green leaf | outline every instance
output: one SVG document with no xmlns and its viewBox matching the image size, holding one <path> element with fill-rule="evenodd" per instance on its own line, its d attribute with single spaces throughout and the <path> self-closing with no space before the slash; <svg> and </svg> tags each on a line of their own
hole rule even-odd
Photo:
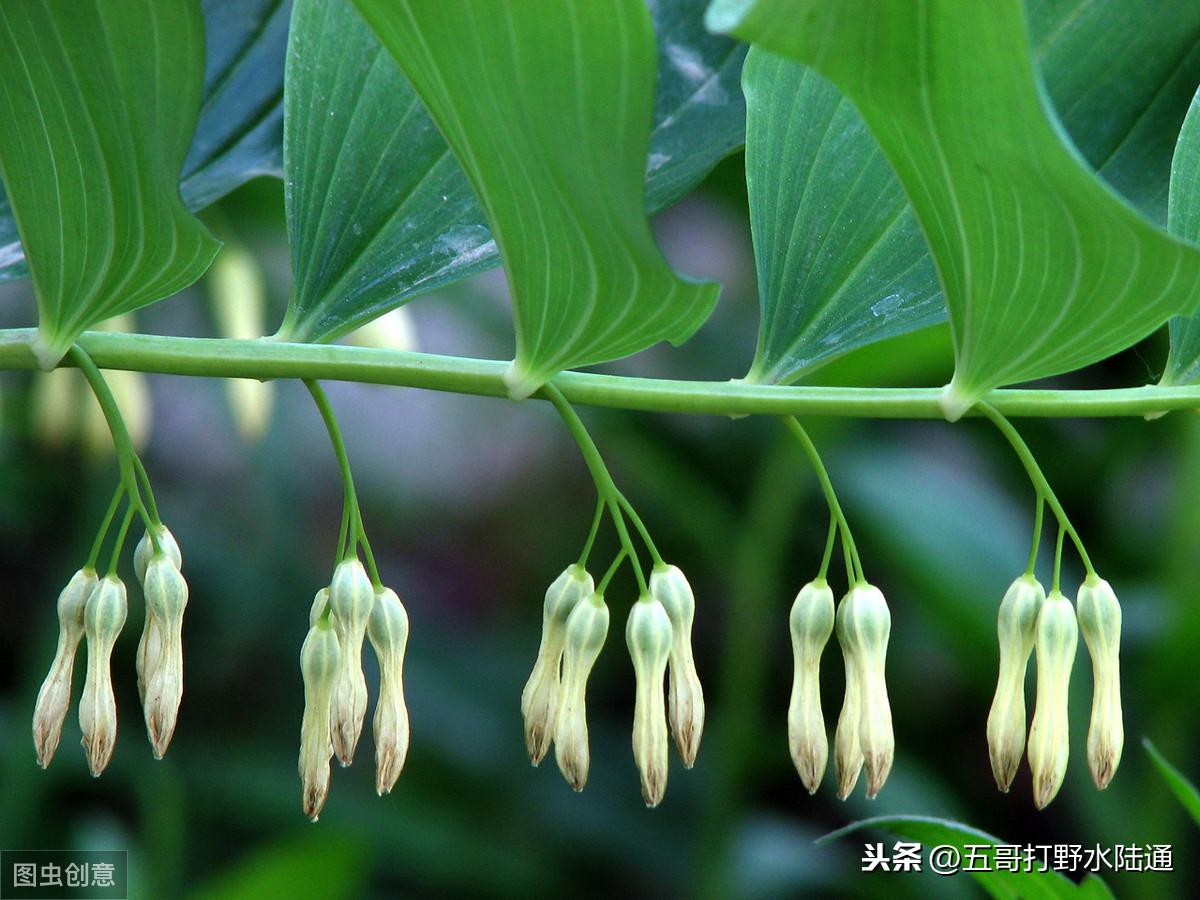
<svg viewBox="0 0 1200 900">
<path fill-rule="evenodd" d="M 717 285 L 687 282 L 672 271 L 657 249 L 646 218 L 644 185 L 655 96 L 656 57 L 652 21 L 643 0 L 618 0 L 603 4 L 579 0 L 550 4 L 507 4 L 446 0 L 437 4 L 357 0 L 358 7 L 407 76 L 466 171 L 504 260 L 513 298 L 517 337 L 516 357 L 505 378 L 513 397 L 527 396 L 558 370 L 621 358 L 665 339 L 680 344 L 706 319 L 716 301 Z"/>
<path fill-rule="evenodd" d="M 43 366 L 53 367 L 81 332 L 94 323 L 175 293 L 193 282 L 209 265 L 220 246 L 180 202 L 178 177 L 196 119 L 203 77 L 203 22 L 198 4 L 181 0 L 81 0 L 73 3 L 9 3 L 0 8 L 0 112 L 0 168 L 29 262 L 39 311 L 39 329 L 35 349 Z"/>
<path fill-rule="evenodd" d="M 285 190 L 294 287 L 280 336 L 287 340 L 310 341 L 336 338 L 419 293 L 495 265 L 495 245 L 483 224 L 483 215 L 455 158 L 390 56 L 351 4 L 298 0 L 294 6 L 287 62 L 285 140 Z"/>
<path fill-rule="evenodd" d="M 331 340 L 424 292 L 496 266 L 497 248 L 469 181 L 407 81 L 368 26 L 343 5 L 302 1 L 294 12 L 287 78 L 287 195 L 293 266 L 293 294 L 279 337 L 290 340 Z M 661 0 L 652 10 L 661 60 L 646 183 L 648 209 L 657 210 L 685 194 L 725 155 L 743 142 L 744 108 L 737 84 L 745 47 L 703 30 L 698 0 Z"/>
<path fill-rule="evenodd" d="M 1092 875 L 1078 886 L 1059 871 L 997 871 L 994 847 L 1005 843 L 990 834 L 958 822 L 925 816 L 882 816 L 854 822 L 823 837 L 822 842 L 832 840 L 867 829 L 878 829 L 908 840 L 922 843 L 925 853 L 940 845 L 955 847 L 960 853 L 960 871 L 966 864 L 970 852 L 978 853 L 976 865 L 989 867 L 990 871 L 962 872 L 973 877 L 991 897 L 1015 900 L 1036 900 L 1046 898 L 1112 897 L 1111 892 L 1102 880 Z M 1023 858 L 1019 856 L 1012 860 L 1015 865 L 1023 864 Z"/>
<path fill-rule="evenodd" d="M 1166 782 L 1171 791 L 1196 823 L 1200 826 L 1200 791 L 1175 767 L 1166 759 L 1147 737 L 1143 742 L 1144 747 Z"/>
<path fill-rule="evenodd" d="M 186 208 L 194 211 L 206 207 L 251 178 L 263 175 L 281 177 L 282 173 L 283 70 L 290 4 L 287 0 L 204 0 L 205 42 L 207 60 L 204 95 L 191 147 L 183 165 L 180 192 Z M 11 209 L 0 184 L 0 282 L 26 277 L 28 273 Z"/>
<path fill-rule="evenodd" d="M 956 373 L 942 400 L 948 417 L 955 418 L 993 387 L 1073 370 L 1128 346 L 1176 313 L 1193 311 L 1200 299 L 1200 252 L 1160 232 L 1107 189 L 1068 144 L 1036 78 L 1021 3 L 1007 0 L 977 7 L 945 0 L 867 5 L 867 1 L 783 3 L 774 0 L 718 0 L 709 8 L 708 24 L 812 65 L 836 83 L 857 105 L 906 189 L 931 247 L 946 294 L 956 351 Z"/>
<path fill-rule="evenodd" d="M 191 146 L 183 167 L 180 189 L 185 205 L 194 211 L 204 208 L 253 177 L 263 176 L 282 177 L 283 83 L 291 0 L 203 0 L 207 60 L 203 99 Z"/>
<path fill-rule="evenodd" d="M 844 353 L 945 319 L 944 303 L 928 250 L 897 179 L 853 105 L 834 87 L 808 68 L 760 49 L 755 50 L 742 78 L 748 101 L 747 180 L 758 267 L 762 319 L 757 350 L 748 381 L 789 383 Z M 1035 0 L 1028 6 L 1035 55 L 1050 95 L 1078 147 L 1106 180 L 1157 222 L 1166 222 L 1166 192 L 1174 141 L 1200 75 L 1200 4 L 1115 0 L 1082 8 L 1059 0 Z"/>
<path fill-rule="evenodd" d="M 1200 91 L 1195 97 L 1179 134 L 1172 166 L 1168 213 L 1168 230 L 1181 238 L 1200 243 Z M 1172 319 L 1169 326 L 1170 348 L 1161 385 L 1185 385 L 1200 382 L 1200 316 L 1185 316 Z"/>
<path fill-rule="evenodd" d="M 1031 0 L 1026 5 L 1035 60 L 1060 121 L 1081 153 L 1106 181 L 1159 226 L 1166 225 L 1169 173 L 1176 139 L 1200 77 L 1200 4 L 1161 0 L 1109 0 L 1081 5 L 1073 0 Z"/>
<path fill-rule="evenodd" d="M 746 381 L 789 383 L 854 348 L 942 321 L 945 309 L 933 264 L 913 212 L 894 173 L 850 102 L 813 69 L 755 47 L 749 54 L 742 74 L 747 106 L 746 176 L 762 313 L 756 355 Z"/>
</svg>

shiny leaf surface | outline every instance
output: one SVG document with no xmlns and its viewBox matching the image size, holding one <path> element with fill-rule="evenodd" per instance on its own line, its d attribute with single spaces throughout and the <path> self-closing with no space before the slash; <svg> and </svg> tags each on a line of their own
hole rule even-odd
<svg viewBox="0 0 1200 900">
<path fill-rule="evenodd" d="M 189 0 L 94 0 L 69 4 L 41 3 L 6 4 L 0 12 L 0 116 L 9 126 L 0 131 L 0 168 L 31 269 L 40 317 L 36 351 L 43 366 L 54 366 L 82 330 L 111 316 L 138 308 L 188 286 L 206 269 L 220 246 L 182 204 L 178 189 L 179 174 L 197 119 L 204 67 L 203 22 L 199 5 Z"/>
</svg>

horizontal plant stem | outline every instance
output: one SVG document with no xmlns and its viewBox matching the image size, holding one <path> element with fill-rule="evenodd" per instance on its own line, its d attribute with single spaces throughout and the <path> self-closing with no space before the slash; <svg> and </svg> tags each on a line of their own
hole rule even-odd
<svg viewBox="0 0 1200 900">
<path fill-rule="evenodd" d="M 503 376 L 509 362 L 347 346 L 284 343 L 268 339 L 250 340 L 186 338 L 88 331 L 78 341 L 99 367 L 178 375 L 247 378 L 265 380 L 284 378 L 332 380 L 395 385 L 481 396 L 507 397 Z M 769 386 L 737 382 L 684 381 L 569 372 L 556 375 L 552 382 L 570 403 L 646 411 L 722 415 L 790 415 L 871 418 L 943 419 L 939 388 L 877 388 Z M 1172 410 L 1200 408 L 1200 386 L 1172 387 L 1147 386 L 1112 390 L 996 390 L 986 397 L 992 406 L 1007 417 L 1092 417 L 1139 416 Z M 34 329 L 0 329 L 0 370 L 37 369 L 37 361 L 31 349 Z"/>
</svg>

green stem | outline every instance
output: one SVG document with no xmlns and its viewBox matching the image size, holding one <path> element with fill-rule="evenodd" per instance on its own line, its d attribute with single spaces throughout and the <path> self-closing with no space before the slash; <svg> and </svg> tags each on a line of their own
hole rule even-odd
<svg viewBox="0 0 1200 900">
<path fill-rule="evenodd" d="M 569 403 L 555 386 L 548 383 L 540 391 L 553 404 L 578 445 L 595 483 L 598 492 L 608 508 L 622 546 L 629 557 L 637 580 L 640 594 L 645 594 L 648 590 L 646 579 L 623 516 L 619 500 L 620 494 L 594 442 L 582 422 Z"/>
<path fill-rule="evenodd" d="M 1034 576 L 1041 536 L 1045 501 L 1039 492 L 1037 499 L 1031 551 L 1027 567 L 1026 574 L 1030 576 Z"/>
<path fill-rule="evenodd" d="M 584 546 L 578 561 L 578 565 L 582 568 L 585 568 L 593 546 L 599 531 L 605 509 L 605 504 L 602 498 L 598 498 L 595 512 L 592 524 Z"/>
<path fill-rule="evenodd" d="M 88 556 L 85 567 L 94 570 L 96 566 L 104 541 L 120 503 L 126 492 L 124 483 L 119 483 L 103 519 Z"/>
<path fill-rule="evenodd" d="M 622 562 L 628 557 L 628 553 L 626 549 L 622 548 L 607 569 L 594 593 L 603 595 L 611 579 L 618 570 Z"/>
<path fill-rule="evenodd" d="M 131 509 L 141 514 L 156 553 L 161 549 L 156 532 L 157 514 L 152 517 L 148 511 L 141 492 L 139 481 L 139 469 L 141 465 L 116 400 L 98 366 L 81 346 L 76 343 L 68 352 L 68 356 L 85 376 L 101 409 L 113 440 L 122 483 L 130 499 Z M 148 490 L 149 480 L 144 478 Z M 141 468 L 143 479 L 145 474 Z"/>
<path fill-rule="evenodd" d="M 1039 497 L 1044 498 L 1055 515 L 1061 529 L 1065 530 L 1072 540 L 1089 575 L 1095 574 L 1094 568 L 1079 536 L 1028 446 L 1012 424 L 992 406 L 987 403 L 978 403 L 975 407 L 993 423 L 1007 439 L 1022 462 Z"/>
<path fill-rule="evenodd" d="M 350 524 L 350 511 L 344 499 L 339 531 L 339 535 L 335 559 L 335 564 L 345 558 Z"/>
<path fill-rule="evenodd" d="M 77 342 L 103 368 L 167 374 L 265 380 L 280 378 L 336 380 L 396 385 L 483 396 L 508 397 L 503 377 L 508 362 L 326 344 L 301 344 L 270 340 L 204 339 L 87 331 Z M 858 418 L 945 419 L 938 401 L 943 391 L 936 388 L 867 388 L 761 385 L 741 381 L 719 382 L 670 380 L 565 372 L 551 381 L 571 403 L 646 411 L 732 416 L 757 415 L 833 416 Z M 1200 408 L 1200 386 L 1154 386 L 1108 390 L 995 390 L 988 395 L 988 403 L 1006 416 L 1059 417 L 1143 416 L 1158 412 Z M 35 329 L 0 329 L 0 370 L 35 370 L 39 365 L 31 348 Z M 983 415 L 978 406 L 966 415 Z"/>
<path fill-rule="evenodd" d="M 373 584 L 376 590 L 382 589 L 382 583 L 377 566 L 374 554 L 370 545 L 356 500 L 355 512 L 358 520 L 357 528 L 359 545 L 360 545 L 367 565 L 367 569 Z"/>
<path fill-rule="evenodd" d="M 1062 552 L 1064 540 L 1065 530 L 1060 524 L 1057 535 L 1052 580 L 1052 591 L 1058 591 L 1060 587 L 1060 583 Z"/>
<path fill-rule="evenodd" d="M 831 560 L 837 534 L 838 534 L 838 524 L 836 519 L 831 513 L 827 540 L 818 575 L 818 579 L 825 580 Z"/>
<path fill-rule="evenodd" d="M 831 515 L 835 518 L 842 533 L 843 547 L 847 563 L 849 581 L 851 586 L 857 581 L 865 580 L 860 558 L 847 521 L 836 495 L 827 471 L 815 446 L 807 432 L 794 417 L 783 417 L 783 423 L 801 445 L 812 464 L 825 496 Z"/>
<path fill-rule="evenodd" d="M 342 534 L 339 538 L 338 562 L 357 556 L 358 548 L 362 547 L 373 584 L 378 589 L 382 585 L 371 548 L 366 537 L 356 490 L 344 441 L 331 405 L 325 392 L 315 380 L 305 378 L 303 382 L 310 393 L 326 427 L 333 447 L 343 482 L 344 493 Z"/>
<path fill-rule="evenodd" d="M 121 551 L 136 511 L 132 502 L 126 511 L 114 542 L 107 571 L 108 576 L 115 575 Z"/>
<path fill-rule="evenodd" d="M 133 461 L 140 484 L 145 493 L 146 511 L 151 522 L 156 526 L 161 526 L 161 520 L 159 516 L 156 502 L 146 468 L 138 455 L 134 454 Z M 151 536 L 152 543 L 157 553 L 160 549 L 158 542 L 157 527 L 148 529 Z"/>
<path fill-rule="evenodd" d="M 617 499 L 619 504 L 629 517 L 645 543 L 652 557 L 654 564 L 659 565 L 665 565 L 663 558 L 658 551 L 643 521 L 625 495 L 618 490 Z"/>
</svg>

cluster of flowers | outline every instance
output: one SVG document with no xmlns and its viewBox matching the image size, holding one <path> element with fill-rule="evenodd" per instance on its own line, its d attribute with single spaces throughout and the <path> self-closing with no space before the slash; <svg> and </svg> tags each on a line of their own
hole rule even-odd
<svg viewBox="0 0 1200 900">
<path fill-rule="evenodd" d="M 299 762 L 304 813 L 315 822 L 324 805 L 329 790 L 330 760 L 335 752 L 343 767 L 351 765 L 362 730 L 368 699 L 362 660 L 363 638 L 369 638 L 380 667 L 380 686 L 373 723 L 376 756 L 376 790 L 381 796 L 391 791 L 402 771 L 409 745 L 409 720 L 403 692 L 403 666 L 409 628 L 407 612 L 394 590 L 373 583 L 359 560 L 351 557 L 337 564 L 330 585 L 316 593 L 310 613 L 310 628 L 300 653 L 305 695 Z"/>
<path fill-rule="evenodd" d="M 635 671 L 636 691 L 632 742 L 635 761 L 640 773 L 643 797 L 648 807 L 657 806 L 665 793 L 668 771 L 668 721 L 684 765 L 689 769 L 696 759 L 704 725 L 705 704 L 692 653 L 691 636 L 695 605 L 693 593 L 683 573 L 677 567 L 658 563 L 651 574 L 647 591 L 634 603 L 626 624 L 626 640 Z M 609 625 L 609 611 L 591 576 L 578 563 L 567 568 L 550 586 L 545 597 L 541 643 L 532 673 L 523 691 L 521 707 L 529 756 L 536 767 L 554 743 L 557 764 L 568 783 L 578 792 L 587 782 L 590 760 L 585 700 L 587 681 L 606 638 Z M 668 703 L 664 701 L 664 676 L 667 680 Z"/>
<path fill-rule="evenodd" d="M 824 578 L 817 578 L 800 589 L 789 614 L 794 666 L 794 676 L 788 715 L 788 741 L 793 761 L 806 788 L 814 794 L 823 778 L 828 758 L 828 743 L 820 696 L 819 667 L 824 648 L 835 628 L 845 667 L 845 695 L 834 738 L 839 798 L 845 799 L 852 793 L 862 770 L 866 770 L 868 799 L 876 796 L 887 779 L 894 757 L 894 734 L 885 678 L 885 660 L 890 631 L 890 613 L 882 592 L 862 580 L 854 583 L 835 609 L 833 592 Z"/>
<path fill-rule="evenodd" d="M 1031 573 L 1021 576 L 1011 585 L 1001 603 L 998 616 L 999 676 L 987 726 L 990 759 L 997 786 L 1007 793 L 1026 747 L 1025 673 L 1030 655 L 1036 652 L 1037 668 L 1036 706 L 1027 741 L 1035 804 L 1042 809 L 1056 796 L 1065 775 L 1069 753 L 1068 702 L 1070 676 L 1076 651 L 1078 632 L 1082 632 L 1093 666 L 1093 698 L 1087 745 L 1089 768 L 1097 788 L 1105 789 L 1116 771 L 1123 747 L 1123 734 L 1119 666 L 1121 608 L 1108 582 L 1091 572 L 1080 586 L 1074 606 L 1056 587 L 1048 595 Z"/>
<path fill-rule="evenodd" d="M 112 651 L 127 618 L 128 602 L 125 584 L 113 573 L 100 578 L 94 569 L 86 566 L 75 573 L 57 599 L 59 634 L 54 660 L 38 694 L 33 721 L 33 738 L 39 765 L 47 767 L 56 752 L 70 701 L 75 658 L 80 642 L 86 640 L 87 662 L 84 688 L 78 709 L 83 743 L 92 776 L 98 776 L 110 761 L 117 735 L 117 718 L 110 663 Z M 145 598 L 145 622 L 137 653 L 137 681 L 149 739 L 157 759 L 164 755 L 174 733 L 183 689 L 182 621 L 189 591 L 181 573 L 182 557 L 177 543 L 165 525 L 142 537 L 134 553 L 135 571 Z"/>
</svg>

